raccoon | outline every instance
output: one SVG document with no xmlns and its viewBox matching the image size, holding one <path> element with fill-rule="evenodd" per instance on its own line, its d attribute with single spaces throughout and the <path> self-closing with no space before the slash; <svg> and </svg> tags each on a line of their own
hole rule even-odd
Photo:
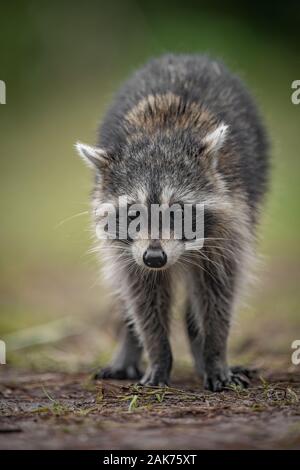
<svg viewBox="0 0 300 470">
<path fill-rule="evenodd" d="M 142 385 L 157 386 L 168 386 L 172 363 L 172 354 L 169 341 L 170 317 L 178 275 L 186 291 L 185 324 L 197 373 L 203 378 L 206 390 L 220 391 L 232 384 L 247 386 L 249 382 L 247 371 L 237 367 L 229 367 L 227 361 L 227 342 L 233 312 L 249 269 L 249 261 L 253 256 L 260 211 L 267 188 L 269 168 L 268 145 L 265 131 L 253 100 L 239 78 L 231 73 L 222 62 L 203 55 L 178 55 L 168 54 L 149 62 L 133 74 L 117 94 L 100 127 L 96 147 L 76 143 L 78 153 L 95 172 L 95 184 L 92 200 L 95 226 L 101 222 L 97 209 L 102 202 L 109 202 L 115 206 L 125 194 L 130 204 L 140 203 L 149 207 L 153 204 L 204 204 L 204 244 L 197 246 L 197 240 L 153 238 L 148 233 L 132 238 L 99 241 L 98 246 L 103 256 L 103 268 L 120 301 L 122 317 L 124 321 L 123 337 L 118 351 L 111 363 L 97 374 L 98 378 L 139 380 Z M 140 362 L 143 351 L 147 353 L 149 365 L 144 375 L 140 371 Z"/>
</svg>

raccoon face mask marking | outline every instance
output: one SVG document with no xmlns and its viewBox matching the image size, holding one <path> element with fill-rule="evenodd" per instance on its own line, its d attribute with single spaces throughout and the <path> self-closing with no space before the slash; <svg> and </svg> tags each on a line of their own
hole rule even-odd
<svg viewBox="0 0 300 470">
<path fill-rule="evenodd" d="M 178 201 L 192 205 L 207 203 L 210 207 L 210 213 L 214 206 L 224 206 L 225 196 L 216 186 L 216 162 L 218 158 L 218 153 L 225 142 L 228 126 L 222 123 L 207 135 L 198 146 L 204 156 L 188 155 L 184 156 L 184 149 L 176 150 L 178 154 L 183 155 L 183 166 L 179 168 L 174 163 L 175 158 L 172 151 L 168 153 L 165 149 L 163 143 L 152 146 L 147 143 L 144 147 L 134 150 L 138 157 L 133 157 L 130 150 L 125 148 L 123 155 L 113 158 L 103 149 L 80 143 L 76 143 L 76 149 L 87 165 L 95 171 L 97 175 L 93 201 L 93 205 L 96 212 L 100 204 L 114 201 L 118 214 L 117 199 L 129 197 L 131 204 L 145 204 L 151 213 L 151 203 L 166 204 L 170 206 Z M 136 264 L 142 268 L 152 270 L 166 269 L 174 264 L 187 252 L 201 249 L 204 240 L 195 240 L 191 242 L 182 233 L 182 239 L 176 239 L 172 230 L 169 238 L 157 235 L 154 239 L 147 229 L 139 231 L 134 240 L 128 236 L 126 250 Z M 154 250 L 152 245 L 158 240 L 160 244 L 159 250 Z M 209 167 L 214 175 L 213 179 L 209 178 Z M 185 217 L 182 213 L 182 226 L 185 222 Z M 205 166 L 201 168 L 201 157 Z M 151 232 L 151 220 L 149 228 Z"/>
</svg>

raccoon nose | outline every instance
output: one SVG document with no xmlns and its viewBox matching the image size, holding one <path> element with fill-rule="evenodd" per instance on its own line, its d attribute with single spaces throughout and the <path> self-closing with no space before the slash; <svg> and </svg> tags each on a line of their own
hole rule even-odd
<svg viewBox="0 0 300 470">
<path fill-rule="evenodd" d="M 164 266 L 166 264 L 167 260 L 167 256 L 165 252 L 160 248 L 153 248 L 149 247 L 145 252 L 143 256 L 143 259 L 144 263 L 147 267 L 154 268 L 160 268 Z"/>
</svg>

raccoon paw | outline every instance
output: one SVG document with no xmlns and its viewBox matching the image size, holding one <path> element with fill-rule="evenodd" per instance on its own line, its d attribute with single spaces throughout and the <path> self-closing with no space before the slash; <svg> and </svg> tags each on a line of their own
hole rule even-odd
<svg viewBox="0 0 300 470">
<path fill-rule="evenodd" d="M 204 382 L 204 388 L 207 390 L 214 392 L 220 392 L 222 391 L 229 386 L 230 382 L 230 373 L 227 373 L 221 370 L 222 371 L 219 371 L 213 372 L 206 376 Z"/>
<path fill-rule="evenodd" d="M 227 373 L 223 371 L 218 371 L 209 375 L 205 379 L 205 389 L 215 392 L 219 392 L 229 388 L 233 386 L 237 386 L 241 388 L 247 388 L 250 383 L 250 379 L 254 377 L 257 371 L 253 370 L 245 368 L 241 366 L 234 366 L 236 367 L 231 367 Z"/>
<path fill-rule="evenodd" d="M 140 379 L 139 385 L 146 386 L 150 386 L 163 387 L 168 386 L 169 381 L 168 380 L 165 376 L 165 374 L 160 374 L 155 371 L 151 370 L 147 372 L 146 372 L 141 380 Z"/>
<path fill-rule="evenodd" d="M 230 368 L 230 372 L 235 375 L 241 375 L 245 380 L 245 377 L 249 381 L 254 378 L 257 377 L 258 373 L 258 370 L 254 368 L 248 368 L 244 366 L 233 366 L 231 367 Z"/>
<path fill-rule="evenodd" d="M 127 380 L 139 380 L 142 376 L 142 375 L 139 369 L 136 365 L 129 365 L 129 366 L 122 368 L 118 368 L 111 366 L 107 366 L 103 368 L 93 376 L 95 380 L 104 379 Z"/>
</svg>

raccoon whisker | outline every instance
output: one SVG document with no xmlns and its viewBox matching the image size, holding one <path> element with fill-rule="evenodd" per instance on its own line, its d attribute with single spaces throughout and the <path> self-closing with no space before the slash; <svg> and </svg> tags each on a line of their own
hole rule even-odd
<svg viewBox="0 0 300 470">
<path fill-rule="evenodd" d="M 203 247 L 205 249 L 214 248 L 218 248 L 222 250 L 233 251 L 234 251 L 233 249 L 228 247 L 228 246 L 221 244 L 216 244 L 214 245 L 208 244 Z"/>
<path fill-rule="evenodd" d="M 232 260 L 236 255 L 236 253 L 232 250 L 224 250 L 224 247 L 210 246 L 208 251 L 209 253 L 211 248 L 212 248 L 211 253 L 212 254 L 217 257 L 221 257 L 228 260 L 228 261 L 232 261 Z M 224 254 L 223 251 L 227 251 L 227 254 Z"/>
<path fill-rule="evenodd" d="M 122 252 L 121 248 L 113 250 L 103 250 L 102 248 L 96 247 L 95 248 L 91 248 L 85 252 L 86 255 L 90 255 L 96 253 L 102 255 L 100 254 L 106 255 L 106 253 L 113 253 L 117 254 L 121 252 Z"/>
<path fill-rule="evenodd" d="M 213 264 L 216 268 L 216 269 L 220 269 L 220 271 L 224 272 L 224 266 L 216 261 L 211 259 L 202 252 L 203 253 L 199 253 L 199 257 L 205 262 L 209 262 Z M 228 258 L 227 258 L 228 260 L 230 259 Z"/>
<path fill-rule="evenodd" d="M 180 268 L 178 269 L 183 269 L 186 273 L 187 269 L 187 267 L 183 261 L 179 258 L 178 262 L 177 260 L 177 266 Z"/>
<path fill-rule="evenodd" d="M 227 238 L 221 237 L 215 238 L 217 237 L 205 237 L 201 240 L 207 241 L 214 240 L 232 240 L 232 238 Z"/>
<path fill-rule="evenodd" d="M 205 252 L 208 257 L 212 256 L 213 257 L 225 259 L 229 261 L 231 261 L 236 258 L 237 254 L 238 253 L 231 250 L 220 250 L 217 248 L 212 248 L 214 249 Z"/>
<path fill-rule="evenodd" d="M 170 276 L 168 270 L 164 270 L 163 272 L 162 270 L 162 274 L 163 278 L 165 278 L 169 283 L 170 281 Z"/>
<path fill-rule="evenodd" d="M 137 272 L 137 267 L 135 266 L 131 263 L 130 262 L 127 266 L 128 272 L 129 275 L 134 274 L 134 276 Z"/>
<path fill-rule="evenodd" d="M 108 262 L 112 261 L 113 265 L 116 261 L 121 261 L 121 259 L 124 264 L 129 263 L 135 264 L 133 258 L 127 257 L 122 253 L 121 253 L 117 256 L 113 256 L 115 255 L 108 256 L 104 255 L 103 258 L 104 258 L 106 262 Z"/>
<path fill-rule="evenodd" d="M 152 277 L 151 282 L 152 280 L 151 285 L 151 290 L 153 289 L 157 279 L 157 272 L 154 271 L 152 274 L 151 279 Z"/>
<path fill-rule="evenodd" d="M 193 242 L 189 244 L 189 242 L 185 242 L 185 247 L 186 251 L 193 252 L 201 250 L 204 248 L 211 246 L 210 243 L 212 241 L 229 241 L 232 239 L 226 238 L 212 238 L 208 239 L 201 239 L 201 241 L 199 241 L 199 244 Z M 224 245 L 219 245 L 222 246 Z"/>
<path fill-rule="evenodd" d="M 92 254 L 99 252 L 100 252 L 100 249 L 97 245 L 96 247 L 88 248 L 90 249 L 86 250 L 85 254 L 87 255 Z"/>
<path fill-rule="evenodd" d="M 63 224 L 76 218 L 83 215 L 89 214 L 89 211 L 83 211 L 68 217 L 59 222 L 54 228 L 55 229 L 56 229 L 63 225 Z"/>
<path fill-rule="evenodd" d="M 223 266 L 221 264 L 214 260 L 211 260 L 203 251 L 199 253 L 200 257 L 202 257 L 202 259 L 204 259 L 209 262 L 210 262 L 216 266 L 219 266 L 219 268 L 223 269 Z"/>
<path fill-rule="evenodd" d="M 121 252 L 117 254 L 103 254 L 103 256 L 102 256 L 106 263 L 112 262 L 110 263 L 115 264 L 116 261 L 119 261 L 121 263 L 132 262 L 130 263 L 136 264 L 133 257 L 128 254 L 126 254 Z"/>
<path fill-rule="evenodd" d="M 198 267 L 208 274 L 215 282 L 219 282 L 218 281 L 216 277 L 211 271 L 211 270 L 204 268 L 203 265 L 199 264 L 198 263 Z M 197 267 L 197 264 L 196 265 Z"/>
<path fill-rule="evenodd" d="M 130 248 L 119 245 L 120 246 L 114 245 L 116 246 L 106 247 L 100 246 L 99 248 L 99 252 L 116 252 L 120 251 L 124 252 L 131 253 L 131 249 Z"/>
<path fill-rule="evenodd" d="M 213 280 L 217 282 L 217 280 L 213 274 L 202 266 L 200 263 L 197 263 L 190 259 L 182 257 L 182 258 L 185 262 L 190 264 L 194 266 L 199 268 L 208 274 Z"/>
<path fill-rule="evenodd" d="M 218 268 L 222 271 L 224 270 L 224 266 L 220 263 L 219 263 L 216 261 L 211 259 L 203 253 L 199 255 L 203 257 L 201 258 L 208 262 L 213 264 L 214 266 Z"/>
<path fill-rule="evenodd" d="M 207 243 L 203 246 L 204 249 L 217 248 L 221 250 L 234 252 L 236 247 L 235 246 L 235 245 L 228 243 L 230 244 L 217 243 L 213 244 Z"/>
<path fill-rule="evenodd" d="M 216 283 L 217 281 L 217 280 L 215 276 L 207 269 L 206 269 L 200 264 L 191 263 L 191 264 L 195 264 L 193 265 L 199 268 L 204 272 L 210 276 Z"/>
<path fill-rule="evenodd" d="M 186 259 L 191 259 L 189 260 L 197 261 L 200 259 L 204 261 L 209 261 L 213 263 L 218 264 L 216 261 L 210 259 L 203 251 L 200 251 L 196 253 L 187 253 L 186 255 Z M 221 267 L 222 267 L 222 265 L 218 265 Z"/>
<path fill-rule="evenodd" d="M 232 257 L 226 256 L 225 254 L 217 252 L 212 252 L 211 255 L 212 255 L 218 259 L 218 258 L 222 258 L 222 260 L 232 261 Z M 208 260 L 211 261 L 209 257 L 208 256 Z"/>
<path fill-rule="evenodd" d="M 200 253 L 206 250 L 208 251 L 211 249 L 209 248 L 214 248 L 223 252 L 224 251 L 228 252 L 228 254 L 234 255 L 234 250 L 230 248 L 222 246 L 223 245 L 209 245 L 202 247 L 202 248 L 190 250 L 185 250 L 191 255 L 199 256 L 198 255 L 198 253 Z"/>
<path fill-rule="evenodd" d="M 100 250 L 99 254 L 106 260 L 110 260 L 110 259 L 114 261 L 117 259 L 122 258 L 125 260 L 128 259 L 133 259 L 129 252 L 126 252 L 122 250 L 120 250 L 113 252 L 109 250 L 101 252 Z"/>
<path fill-rule="evenodd" d="M 98 247 L 99 252 L 104 252 L 121 251 L 130 252 L 130 250 L 126 247 L 127 248 L 120 246 L 115 246 L 111 247 Z"/>
</svg>

